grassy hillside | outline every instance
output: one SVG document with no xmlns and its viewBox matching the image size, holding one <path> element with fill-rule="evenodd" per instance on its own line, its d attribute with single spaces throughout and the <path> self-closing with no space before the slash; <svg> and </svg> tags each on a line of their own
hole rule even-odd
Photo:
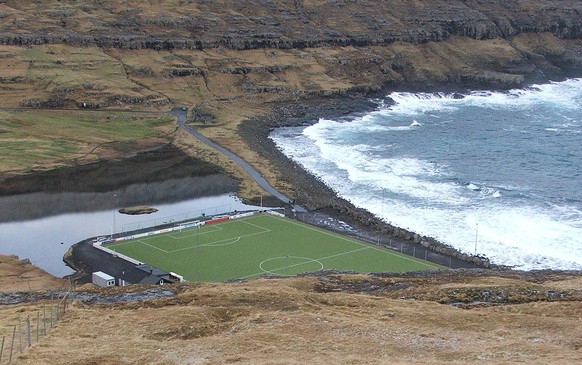
<svg viewBox="0 0 582 365">
<path fill-rule="evenodd" d="M 128 117 L 120 115 L 63 111 L 59 118 L 64 128 L 53 129 L 47 136 L 60 141 L 58 146 L 42 142 L 44 130 L 30 120 L 48 120 L 46 112 L 19 112 L 13 108 L 94 110 L 113 109 L 166 111 L 175 106 L 185 105 L 197 112 L 191 118 L 207 136 L 228 147 L 251 163 L 275 184 L 288 189 L 288 184 L 278 183 L 276 171 L 263 157 L 252 151 L 237 134 L 239 124 L 246 119 L 267 113 L 270 103 L 346 95 L 356 92 L 374 93 L 387 88 L 436 88 L 439 84 L 447 88 L 466 85 L 488 85 L 496 87 L 508 87 L 520 85 L 528 75 L 523 73 L 524 54 L 531 54 L 533 60 L 548 52 L 565 52 L 564 47 L 581 42 L 562 40 L 548 34 L 522 34 L 510 39 L 476 40 L 464 37 L 454 37 L 446 42 L 431 42 L 420 45 L 398 42 L 385 46 L 234 50 L 222 48 L 203 50 L 132 50 L 115 48 L 81 47 L 59 44 L 20 47 L 0 46 L 0 107 L 4 108 L 0 117 L 0 142 L 4 145 L 2 173 L 21 174 L 41 166 L 55 166 L 75 163 L 81 154 L 88 160 L 123 154 L 123 150 L 86 156 L 99 142 L 134 141 L 161 136 L 170 131 L 172 123 L 166 119 L 162 130 L 157 117 L 141 119 L 139 135 L 128 136 L 121 132 L 126 124 L 116 124 L 121 128 L 100 132 L 80 125 L 79 119 L 100 120 L 109 117 L 121 122 Z M 216 161 L 216 157 L 191 140 L 172 136 L 174 142 L 194 154 Z M 226 162 L 220 162 L 235 175 L 244 176 Z M 22 153 L 23 161 L 13 161 L 14 153 Z M 144 148 L 144 144 L 137 143 L 134 149 Z M 517 68 L 517 73 L 511 73 L 511 67 Z M 195 118 L 201 114 L 208 118 Z"/>
<path fill-rule="evenodd" d="M 170 297 L 148 301 L 111 303 L 111 298 L 120 293 L 120 289 L 96 291 L 108 304 L 93 304 L 81 300 L 85 288 L 78 288 L 77 299 L 69 308 L 65 316 L 48 334 L 17 358 L 16 364 L 268 364 L 484 364 L 526 363 L 531 364 L 578 364 L 582 345 L 581 276 L 573 273 L 537 274 L 459 271 L 438 273 L 377 276 L 331 274 L 315 277 L 257 280 L 246 282 L 168 286 L 163 288 L 177 293 Z M 41 302 L 2 308 L 0 319 L 3 328 L 17 322 L 17 313 L 35 315 Z M 133 287 L 127 290 L 138 293 L 148 288 Z"/>
<path fill-rule="evenodd" d="M 138 149 L 140 144 L 167 143 L 170 133 L 174 131 L 174 121 L 170 116 L 146 114 L 133 114 L 109 112 L 101 112 L 46 110 L 31 110 L 7 111 L 0 111 L 0 157 L 0 176 L 18 172 L 51 168 L 105 158 L 121 153 Z"/>
</svg>

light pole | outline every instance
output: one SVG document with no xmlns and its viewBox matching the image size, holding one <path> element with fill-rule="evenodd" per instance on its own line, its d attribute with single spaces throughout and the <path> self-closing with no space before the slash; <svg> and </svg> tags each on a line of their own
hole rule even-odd
<svg viewBox="0 0 582 365">
<path fill-rule="evenodd" d="M 115 232 L 116 226 L 116 199 L 118 196 L 119 195 L 115 194 L 112 196 L 114 197 L 113 202 L 113 221 L 111 238 L 113 239 L 113 236 Z"/>
<path fill-rule="evenodd" d="M 475 256 L 477 255 L 477 251 L 478 237 L 478 223 L 476 223 L 476 227 L 475 242 Z"/>
<path fill-rule="evenodd" d="M 383 222 L 384 216 L 384 196 L 385 190 L 383 187 L 382 191 L 381 208 L 381 219 Z"/>
<path fill-rule="evenodd" d="M 382 188 L 381 207 L 381 213 L 380 220 L 382 224 L 384 221 L 384 194 L 385 190 L 386 189 Z M 378 238 L 377 243 L 379 247 L 380 245 L 380 238 L 381 226 L 380 229 L 378 232 Z"/>
</svg>

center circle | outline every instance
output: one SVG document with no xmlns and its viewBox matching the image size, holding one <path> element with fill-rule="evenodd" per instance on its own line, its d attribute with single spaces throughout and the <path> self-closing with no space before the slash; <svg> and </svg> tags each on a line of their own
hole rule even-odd
<svg viewBox="0 0 582 365">
<path fill-rule="evenodd" d="M 318 260 L 306 257 L 290 256 L 281 256 L 267 259 L 263 261 L 259 264 L 259 268 L 264 272 L 269 274 L 281 276 L 293 276 L 301 273 L 319 271 L 324 269 L 324 265 Z M 306 270 L 301 270 L 301 267 L 306 267 Z"/>
</svg>

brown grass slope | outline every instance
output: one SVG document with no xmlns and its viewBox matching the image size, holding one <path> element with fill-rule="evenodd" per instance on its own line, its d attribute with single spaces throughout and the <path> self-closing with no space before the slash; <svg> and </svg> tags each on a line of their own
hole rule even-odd
<svg viewBox="0 0 582 365">
<path fill-rule="evenodd" d="M 12 255 L 0 255 L 0 291 L 4 292 L 19 291 L 36 291 L 41 290 L 62 288 L 67 286 L 68 282 L 62 279 L 56 278 L 42 270 L 32 265 L 28 259 L 21 260 L 17 257 Z"/>
<path fill-rule="evenodd" d="M 483 364 L 527 363 L 532 364 L 578 364 L 582 349 L 582 279 L 580 274 L 554 274 L 550 277 L 484 272 L 447 272 L 439 274 L 379 276 L 330 274 L 318 277 L 259 280 L 237 283 L 181 285 L 167 288 L 178 292 L 174 297 L 143 302 L 91 305 L 77 301 L 48 336 L 18 357 L 17 364 L 220 364 L 235 363 L 258 364 Z M 444 303 L 469 302 L 490 292 L 505 293 L 514 299 L 496 306 L 479 305 L 466 309 Z M 26 312 L 34 304 L 16 306 Z M 101 296 L 111 295 L 112 290 L 101 290 Z"/>
</svg>

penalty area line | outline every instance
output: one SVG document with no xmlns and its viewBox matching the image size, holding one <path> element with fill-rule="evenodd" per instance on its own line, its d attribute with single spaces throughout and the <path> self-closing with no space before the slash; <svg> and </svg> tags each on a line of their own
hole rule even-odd
<svg viewBox="0 0 582 365">
<path fill-rule="evenodd" d="M 421 260 L 423 259 L 409 257 L 408 255 L 394 252 L 386 248 L 381 248 L 368 243 L 363 242 L 345 237 L 338 233 L 327 232 L 323 228 L 319 228 L 311 227 L 307 224 L 303 223 L 303 224 L 291 221 L 287 221 L 288 223 L 296 225 L 326 235 L 335 237 L 340 239 L 346 241 L 378 251 L 386 254 L 390 256 L 398 257 L 398 258 L 418 264 L 423 265 L 429 268 L 439 269 L 443 268 L 439 265 L 430 263 L 429 261 Z M 280 218 L 276 216 L 270 216 L 271 218 L 279 220 L 285 220 L 284 218 Z"/>
<path fill-rule="evenodd" d="M 257 232 L 255 233 L 249 234 L 241 236 L 230 237 L 226 239 L 211 242 L 203 243 L 199 245 L 195 245 L 171 251 L 167 251 L 167 253 L 174 253 L 194 249 L 198 247 L 217 247 L 229 245 L 234 244 L 238 242 L 242 239 L 248 237 L 267 233 L 269 232 Z M 230 243 L 220 244 L 223 242 L 228 242 Z"/>
<path fill-rule="evenodd" d="M 146 246 L 147 246 L 160 251 L 166 254 L 172 253 L 168 251 L 167 251 L 152 245 L 145 242 L 141 240 L 136 240 L 139 242 Z"/>
</svg>

